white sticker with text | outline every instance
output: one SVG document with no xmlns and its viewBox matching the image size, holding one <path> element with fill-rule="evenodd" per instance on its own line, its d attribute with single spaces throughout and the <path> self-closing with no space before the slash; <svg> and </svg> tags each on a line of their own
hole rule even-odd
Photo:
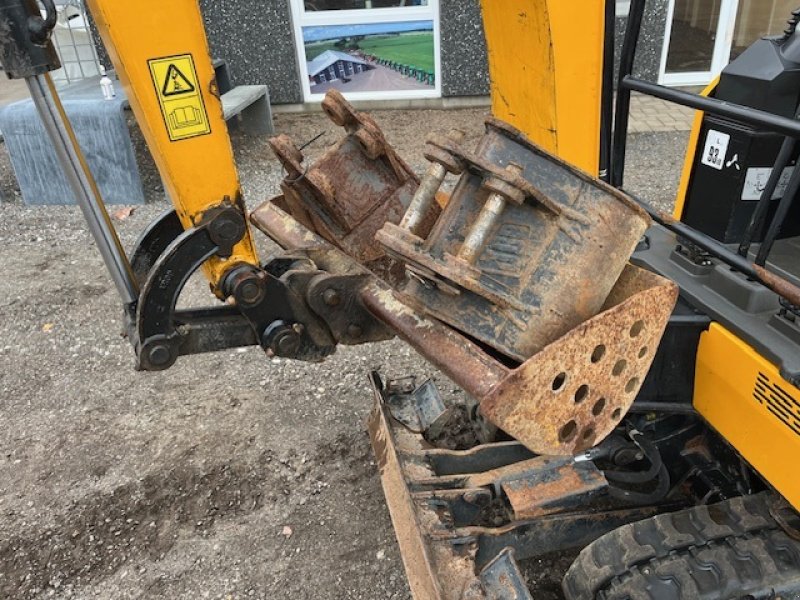
<svg viewBox="0 0 800 600">
<path fill-rule="evenodd" d="M 748 168 L 746 176 L 741 199 L 745 201 L 756 201 L 760 199 L 772 171 L 772 167 L 765 167 L 763 168 Z M 782 198 L 787 188 L 790 179 L 795 167 L 789 166 L 784 168 L 777 185 L 772 195 L 772 200 Z"/>
<path fill-rule="evenodd" d="M 718 170 L 722 170 L 726 159 L 728 147 L 730 139 L 730 135 L 714 130 L 709 130 L 706 139 L 705 147 L 701 161 L 702 164 L 712 167 Z"/>
</svg>

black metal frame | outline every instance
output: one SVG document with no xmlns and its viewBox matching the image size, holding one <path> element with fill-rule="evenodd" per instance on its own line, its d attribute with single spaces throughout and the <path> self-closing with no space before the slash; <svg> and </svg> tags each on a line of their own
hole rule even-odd
<svg viewBox="0 0 800 600">
<path fill-rule="evenodd" d="M 168 211 L 155 220 L 140 237 L 133 254 L 132 269 L 142 290 L 134 311 L 126 314 L 128 335 L 136 350 L 138 369 L 154 371 L 167 369 L 182 355 L 213 351 L 235 347 L 259 345 L 270 354 L 311 361 L 321 360 L 333 352 L 337 341 L 354 343 L 360 341 L 355 335 L 332 338 L 324 318 L 307 305 L 314 297 L 313 280 L 327 274 L 317 270 L 309 260 L 302 257 L 275 257 L 262 267 L 243 264 L 232 265 L 222 282 L 221 288 L 225 296 L 235 299 L 235 306 L 221 305 L 188 310 L 177 310 L 178 299 L 188 279 L 211 256 L 230 256 L 232 248 L 246 232 L 244 215 L 238 206 L 224 203 L 206 212 L 195 227 L 184 230 L 175 211 Z M 323 301 L 318 309 L 323 314 L 329 314 Z M 344 277 L 343 286 L 358 279 Z M 362 327 L 375 337 L 374 327 Z"/>
<path fill-rule="evenodd" d="M 616 0 L 606 0 L 604 18 L 605 38 L 604 43 L 600 133 L 599 178 L 609 183 L 611 174 L 611 164 L 612 138 L 614 122 L 614 73 L 615 41 Z"/>
<path fill-rule="evenodd" d="M 669 88 L 633 77 L 632 73 L 647 0 L 632 0 L 620 58 L 613 136 L 610 154 L 610 184 L 618 188 L 623 188 L 631 92 L 638 92 L 786 136 L 785 147 L 793 149 L 800 136 L 800 121 L 744 106 Z M 767 286 L 794 305 L 800 303 L 800 288 L 764 269 L 772 247 L 789 212 L 788 208 L 795 199 L 790 192 L 800 190 L 800 170 L 796 178 L 796 186 L 790 185 L 781 209 L 773 219 L 755 261 L 750 261 L 747 257 L 757 219 L 763 220 L 777 181 L 771 181 L 763 193 L 754 220 L 740 245 L 738 253 L 709 236 L 673 219 L 638 200 L 656 222 L 747 276 Z M 773 168 L 773 173 L 780 173 L 780 164 L 789 151 L 782 149 Z M 613 54 L 610 63 L 606 62 L 606 71 L 613 66 Z M 607 38 L 614 38 L 613 30 L 607 30 Z"/>
</svg>

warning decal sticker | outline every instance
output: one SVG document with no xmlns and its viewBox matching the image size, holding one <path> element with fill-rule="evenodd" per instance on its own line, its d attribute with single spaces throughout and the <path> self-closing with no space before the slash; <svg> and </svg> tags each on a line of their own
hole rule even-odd
<svg viewBox="0 0 800 600">
<path fill-rule="evenodd" d="M 190 54 L 148 60 L 148 63 L 170 140 L 177 141 L 211 133 L 209 121 L 199 86 L 193 58 Z"/>
<path fill-rule="evenodd" d="M 174 63 L 170 63 L 168 67 L 164 83 L 162 89 L 162 95 L 166 97 L 194 92 L 196 88 L 189 79 Z"/>
</svg>

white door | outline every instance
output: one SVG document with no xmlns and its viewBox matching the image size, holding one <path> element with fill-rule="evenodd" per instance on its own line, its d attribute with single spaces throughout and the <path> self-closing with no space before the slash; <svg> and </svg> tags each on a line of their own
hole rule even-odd
<svg viewBox="0 0 800 600">
<path fill-rule="evenodd" d="M 704 85 L 710 83 L 728 63 L 730 58 L 739 0 L 670 0 L 660 72 L 660 82 L 665 85 L 679 86 Z"/>
</svg>

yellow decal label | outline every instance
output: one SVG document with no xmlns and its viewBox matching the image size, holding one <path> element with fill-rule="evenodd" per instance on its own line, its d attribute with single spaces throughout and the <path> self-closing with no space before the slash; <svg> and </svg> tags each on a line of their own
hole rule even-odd
<svg viewBox="0 0 800 600">
<path fill-rule="evenodd" d="M 202 97 L 193 59 L 190 54 L 179 55 L 149 60 L 148 63 L 170 140 L 177 141 L 198 136 L 209 134 L 211 130 L 205 105 Z"/>
</svg>

